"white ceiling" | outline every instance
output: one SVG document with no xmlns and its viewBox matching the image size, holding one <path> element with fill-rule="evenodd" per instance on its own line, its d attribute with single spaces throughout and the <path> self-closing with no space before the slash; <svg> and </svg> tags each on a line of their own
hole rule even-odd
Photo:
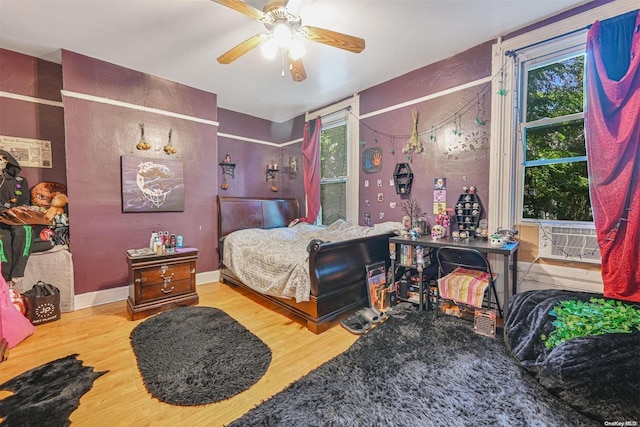
<svg viewBox="0 0 640 427">
<path fill-rule="evenodd" d="M 350 34 L 365 39 L 367 48 L 360 54 L 306 41 L 307 52 L 303 60 L 308 78 L 300 83 L 293 82 L 287 69 L 282 79 L 282 60 L 268 61 L 261 56 L 259 49 L 254 50 L 228 65 L 219 65 L 215 58 L 256 33 L 265 32 L 264 26 L 245 15 L 208 0 L 0 0 L 0 47 L 60 63 L 60 49 L 64 49 L 218 94 L 219 107 L 279 122 L 343 99 L 359 91 L 456 54 L 476 45 L 589 1 L 581 0 L 291 0 L 288 8 L 301 16 L 303 24 Z M 260 10 L 265 0 L 246 0 Z"/>
</svg>

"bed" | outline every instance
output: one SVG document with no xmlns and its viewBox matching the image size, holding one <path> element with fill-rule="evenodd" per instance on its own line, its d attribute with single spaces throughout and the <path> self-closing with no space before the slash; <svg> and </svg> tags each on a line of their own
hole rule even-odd
<svg viewBox="0 0 640 427">
<path fill-rule="evenodd" d="M 287 227 L 292 220 L 299 217 L 299 204 L 296 198 L 258 198 L 217 196 L 219 250 L 219 268 L 222 282 L 242 287 L 272 302 L 305 320 L 308 329 L 317 335 L 331 326 L 331 322 L 343 314 L 367 305 L 365 265 L 381 261 L 389 263 L 388 238 L 395 234 L 391 229 L 399 227 L 399 223 L 385 223 L 384 227 L 375 226 L 364 236 L 358 236 L 348 231 L 347 225 L 340 223 L 327 227 L 334 238 L 327 238 L 324 234 L 317 242 L 309 224 L 300 223 L 292 227 Z M 288 276 L 285 284 L 278 283 L 266 291 L 261 283 L 252 283 L 257 280 L 255 276 L 238 270 L 236 263 L 240 257 L 253 263 L 253 272 L 258 273 L 290 259 L 297 264 L 290 270 L 281 274 Z M 286 243 L 272 241 L 268 231 L 285 234 Z M 285 256 L 277 255 L 276 250 L 280 246 L 291 249 Z M 278 281 L 277 272 L 265 272 L 265 276 L 272 277 L 274 282 Z M 257 235 L 257 243 L 246 243 L 249 235 Z M 348 240 L 338 240 L 334 237 L 341 233 Z M 236 247 L 237 242 L 245 242 L 243 246 Z"/>
</svg>

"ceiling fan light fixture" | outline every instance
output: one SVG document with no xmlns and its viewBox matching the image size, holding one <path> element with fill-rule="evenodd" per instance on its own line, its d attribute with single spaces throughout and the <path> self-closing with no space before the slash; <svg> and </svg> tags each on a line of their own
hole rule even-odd
<svg viewBox="0 0 640 427">
<path fill-rule="evenodd" d="M 277 41 L 272 37 L 262 44 L 261 48 L 261 52 L 264 58 L 271 60 L 275 59 L 276 56 L 280 47 Z"/>
<path fill-rule="evenodd" d="M 292 39 L 292 31 L 287 21 L 279 21 L 274 25 L 272 35 L 280 47 L 284 47 L 288 46 Z"/>
<path fill-rule="evenodd" d="M 297 60 L 301 58 L 304 54 L 306 50 L 305 47 L 304 43 L 300 40 L 296 38 L 292 38 L 288 46 L 288 49 L 292 59 Z"/>
</svg>

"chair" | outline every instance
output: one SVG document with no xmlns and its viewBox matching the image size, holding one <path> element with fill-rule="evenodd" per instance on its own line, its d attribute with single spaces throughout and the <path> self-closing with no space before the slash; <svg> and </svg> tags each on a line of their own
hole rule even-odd
<svg viewBox="0 0 640 427">
<path fill-rule="evenodd" d="M 464 280 L 464 285 L 473 286 L 485 280 L 484 284 L 488 279 L 488 284 L 482 296 L 482 306 L 492 309 L 495 308 L 498 310 L 500 317 L 503 317 L 503 312 L 499 301 L 495 284 L 495 278 L 493 274 L 488 260 L 482 253 L 475 249 L 470 248 L 452 247 L 440 247 L 436 253 L 436 258 L 439 266 L 438 281 L 438 302 L 441 299 L 440 288 L 441 279 L 445 278 L 453 273 L 464 278 L 467 277 L 471 280 Z M 465 301 L 458 301 L 455 301 L 465 303 Z"/>
</svg>

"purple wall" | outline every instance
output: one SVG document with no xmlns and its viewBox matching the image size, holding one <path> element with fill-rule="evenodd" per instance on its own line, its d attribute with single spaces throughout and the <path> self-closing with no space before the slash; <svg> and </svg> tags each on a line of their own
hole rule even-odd
<svg viewBox="0 0 640 427">
<path fill-rule="evenodd" d="M 370 213 L 374 223 L 389 220 L 399 221 L 403 215 L 400 205 L 410 197 L 396 194 L 395 187 L 390 185 L 396 163 L 409 163 L 414 175 L 411 195 L 418 201 L 430 224 L 434 224 L 433 203 L 435 178 L 447 178 L 447 207 L 453 207 L 464 185 L 477 187 L 480 200 L 486 209 L 488 202 L 489 165 L 490 83 L 484 83 L 467 89 L 366 118 L 361 121 L 360 138 L 366 144 L 360 148 L 361 158 L 365 148 L 380 147 L 383 153 L 382 172 L 360 175 L 360 224 L 365 213 Z M 399 104 L 491 76 L 491 41 L 455 56 L 412 72 L 362 92 L 360 97 L 361 115 Z M 423 153 L 411 155 L 411 160 L 401 151 L 413 129 L 413 113 L 414 109 L 418 111 L 418 130 L 424 149 Z M 486 124 L 481 126 L 475 122 L 480 113 Z M 453 135 L 456 126 L 463 135 Z M 378 193 L 383 193 L 383 202 L 378 201 Z M 377 186 L 378 179 L 382 179 L 382 187 Z M 395 209 L 390 206 L 391 202 L 397 203 Z M 369 186 L 365 188 L 365 180 L 369 180 Z M 482 107 L 478 109 L 478 98 Z"/>
<path fill-rule="evenodd" d="M 304 206 L 304 192 L 301 168 L 301 142 L 281 146 L 281 144 L 302 138 L 304 124 L 303 116 L 280 124 L 276 124 L 266 120 L 223 109 L 218 109 L 218 116 L 220 124 L 219 129 L 218 145 L 219 161 L 228 153 L 236 165 L 233 178 L 227 176 L 228 190 L 219 189 L 220 195 L 263 197 L 297 197 L 301 207 Z M 266 176 L 266 164 L 275 163 L 280 165 L 281 172 L 276 174 L 275 179 L 267 181 Z M 297 156 L 299 172 L 295 178 L 290 176 L 288 166 L 289 156 Z M 222 183 L 222 169 L 219 167 L 220 183 Z M 271 189 L 274 185 L 279 189 L 275 192 Z M 254 141 L 247 141 L 240 138 L 247 138 Z M 229 135 L 234 137 L 222 136 Z"/>
<path fill-rule="evenodd" d="M 69 209 L 76 294 L 122 286 L 127 284 L 127 268 L 123 250 L 147 245 L 152 230 L 168 230 L 173 233 L 183 235 L 185 246 L 199 247 L 198 272 L 217 270 L 215 197 L 218 185 L 216 130 L 214 125 L 66 96 L 64 100 L 68 171 Z M 64 89 L 70 91 L 215 121 L 217 117 L 216 95 L 204 92 L 66 51 L 63 53 Z M 120 159 L 124 154 L 153 159 L 181 160 L 184 164 L 185 198 L 185 212 L 157 213 L 122 213 Z M 154 147 L 148 151 L 138 151 L 135 146 L 140 138 L 139 123 L 145 123 L 145 137 Z M 169 158 L 161 149 L 167 141 L 169 128 L 173 129 L 172 144 L 179 152 Z"/>
<path fill-rule="evenodd" d="M 46 140 L 51 141 L 52 155 L 52 168 L 45 168 L 23 167 L 22 175 L 27 179 L 30 186 L 45 180 L 67 184 L 64 133 L 64 109 L 60 106 L 53 106 L 4 97 L 0 97 L 0 135 Z M 62 74 L 62 69 L 61 65 L 2 49 L 0 49 L 0 91 L 57 102 L 61 102 Z"/>
</svg>

